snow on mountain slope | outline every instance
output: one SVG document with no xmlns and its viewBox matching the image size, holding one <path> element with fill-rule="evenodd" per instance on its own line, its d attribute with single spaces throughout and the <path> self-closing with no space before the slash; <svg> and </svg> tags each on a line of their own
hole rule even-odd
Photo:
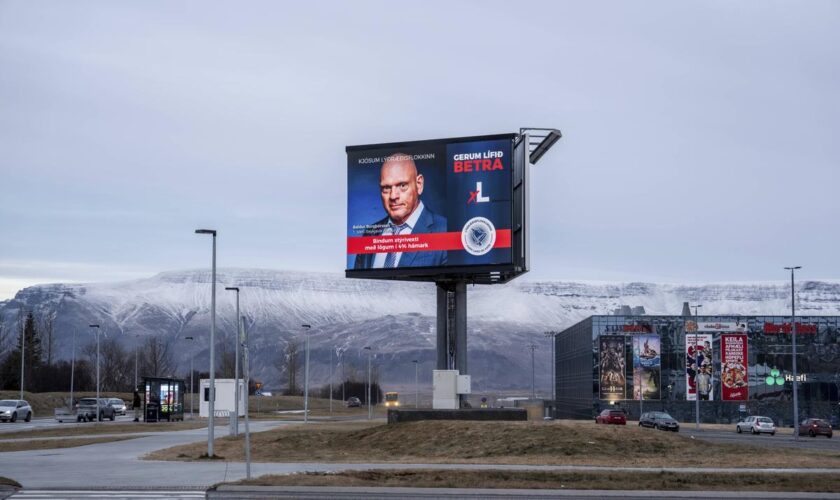
<svg viewBox="0 0 840 500">
<path fill-rule="evenodd" d="M 383 379 L 399 383 L 413 381 L 413 359 L 418 359 L 429 380 L 435 354 L 435 288 L 433 284 L 346 279 L 340 274 L 312 273 L 246 269 L 222 269 L 217 272 L 217 329 L 220 340 L 232 343 L 235 318 L 235 294 L 224 290 L 225 285 L 241 287 L 241 306 L 254 347 L 254 374 L 270 387 L 278 387 L 285 378 L 277 366 L 287 340 L 301 337 L 301 323 L 313 324 L 311 340 L 314 379 L 317 384 L 328 379 L 330 349 L 336 357 L 342 352 L 346 363 L 364 366 L 363 346 L 374 346 Z M 468 287 L 469 368 L 474 377 L 474 387 L 524 387 L 530 384 L 530 354 L 526 345 L 533 341 L 544 342 L 542 331 L 564 328 L 592 314 L 608 314 L 621 305 L 644 306 L 648 314 L 680 314 L 683 302 L 702 303 L 704 314 L 785 314 L 790 310 L 789 283 L 743 283 L 696 285 L 584 282 L 530 282 L 523 279 L 505 285 Z M 55 313 L 56 354 L 67 359 L 74 329 L 85 342 L 88 323 L 97 322 L 111 335 L 119 335 L 130 348 L 149 335 L 162 335 L 177 346 L 179 373 L 185 372 L 195 345 L 196 366 L 206 366 L 209 342 L 210 274 L 208 270 L 165 272 L 146 279 L 116 283 L 43 285 L 26 288 L 0 307 L 0 320 L 12 329 L 20 310 Z M 840 281 L 810 281 L 797 284 L 798 310 L 801 314 L 840 315 Z M 538 373 L 548 374 L 548 358 L 543 354 L 538 361 Z M 193 336 L 199 341 L 194 344 L 177 344 L 184 336 Z M 548 385 L 547 374 L 538 381 Z"/>
</svg>

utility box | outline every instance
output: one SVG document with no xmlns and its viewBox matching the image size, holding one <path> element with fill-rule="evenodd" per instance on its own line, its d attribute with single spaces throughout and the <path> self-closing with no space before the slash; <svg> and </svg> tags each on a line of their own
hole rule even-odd
<svg viewBox="0 0 840 500">
<path fill-rule="evenodd" d="M 458 375 L 457 380 L 457 394 L 461 395 L 462 394 L 471 394 L 471 379 L 470 375 Z"/>
<path fill-rule="evenodd" d="M 235 410 L 235 379 L 223 379 L 215 378 L 216 390 L 216 397 L 214 409 L 218 417 L 219 412 L 229 412 L 229 414 L 233 414 Z M 200 407 L 200 417 L 205 418 L 209 417 L 210 379 L 200 379 L 201 394 Z M 239 379 L 240 394 L 239 411 L 239 417 L 245 416 L 245 403 L 247 396 L 247 390 L 243 379 Z"/>
<path fill-rule="evenodd" d="M 458 376 L 459 372 L 456 370 L 433 370 L 433 409 L 459 409 L 458 384 Z"/>
</svg>

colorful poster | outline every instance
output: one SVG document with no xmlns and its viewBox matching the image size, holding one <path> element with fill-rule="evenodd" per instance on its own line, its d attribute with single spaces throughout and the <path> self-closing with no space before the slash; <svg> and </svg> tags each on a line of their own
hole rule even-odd
<svg viewBox="0 0 840 500">
<path fill-rule="evenodd" d="M 599 354 L 600 352 L 599 375 L 600 399 L 609 400 L 618 400 L 625 399 L 626 375 L 625 346 L 625 337 L 616 335 L 601 335 L 599 338 Z"/>
<path fill-rule="evenodd" d="M 747 349 L 748 340 L 746 335 L 724 334 L 721 338 L 721 399 L 725 401 L 748 401 L 748 373 L 747 368 L 748 364 Z"/>
<path fill-rule="evenodd" d="M 634 365 L 633 376 L 633 400 L 661 400 L 661 376 L 660 337 L 656 335 L 638 335 L 633 337 L 633 361 Z"/>
<path fill-rule="evenodd" d="M 713 400 L 713 377 L 712 348 L 713 334 L 689 333 L 686 336 L 686 374 L 687 400 L 694 401 L 699 391 L 700 400 Z"/>
</svg>

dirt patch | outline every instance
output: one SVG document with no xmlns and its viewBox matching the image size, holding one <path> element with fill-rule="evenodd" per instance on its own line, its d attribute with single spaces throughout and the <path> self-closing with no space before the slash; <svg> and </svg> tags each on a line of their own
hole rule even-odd
<svg viewBox="0 0 840 500">
<path fill-rule="evenodd" d="M 179 431 L 208 427 L 206 422 L 197 421 L 195 422 L 122 423 L 96 422 L 72 426 L 20 431 L 12 435 L 4 433 L 0 435 L 0 440 L 11 438 L 30 438 L 109 434 L 122 434 Z"/>
<path fill-rule="evenodd" d="M 413 470 L 383 470 L 349 471 L 334 473 L 303 473 L 288 475 L 272 475 L 230 484 L 272 486 L 392 487 L 465 488 L 558 489 L 599 489 L 607 490 L 632 488 L 638 490 L 744 491 L 837 492 L 840 488 L 840 474 L 814 474 L 784 475 L 745 473 L 715 474 L 713 482 L 706 474 L 660 472 L 641 473 L 605 472 L 561 472 L 482 470 L 478 471 L 417 469 Z"/>
<path fill-rule="evenodd" d="M 769 467 L 765 449 L 741 444 L 723 444 L 693 439 L 687 435 L 657 431 L 630 426 L 597 426 L 590 422 L 570 421 L 538 422 L 494 422 L 424 421 L 398 424 L 379 424 L 367 422 L 297 425 L 259 433 L 252 436 L 252 460 L 266 462 L 364 462 L 517 464 L 626 465 L 658 467 Z M 787 450 L 785 455 L 794 458 L 798 467 L 840 467 L 840 454 L 806 450 Z M 195 460 L 205 449 L 198 443 L 155 452 L 147 458 L 161 460 Z M 216 451 L 232 460 L 244 460 L 241 437 L 217 439 Z"/>
<path fill-rule="evenodd" d="M 29 451 L 33 450 L 50 449 L 69 448 L 96 444 L 134 439 L 134 437 L 125 436 L 127 437 L 109 437 L 87 438 L 57 439 L 37 439 L 21 441 L 5 441 L 0 444 L 1 452 Z"/>
</svg>

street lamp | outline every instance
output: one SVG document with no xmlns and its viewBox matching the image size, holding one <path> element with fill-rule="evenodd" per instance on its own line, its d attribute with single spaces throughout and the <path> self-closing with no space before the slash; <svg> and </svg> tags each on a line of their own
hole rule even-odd
<svg viewBox="0 0 840 500">
<path fill-rule="evenodd" d="M 194 348 L 191 348 L 190 365 L 190 416 L 192 421 L 194 419 L 193 410 L 194 406 L 193 404 L 194 382 Z M 193 341 L 195 340 L 193 336 L 188 336 L 183 339 Z"/>
<path fill-rule="evenodd" d="M 796 340 L 797 336 L 795 306 L 794 274 L 795 270 L 801 269 L 801 266 L 784 267 L 791 271 L 791 317 L 792 339 L 792 360 L 793 382 L 793 405 L 794 435 L 796 441 L 799 437 L 798 393 L 797 362 L 796 356 L 797 348 Z"/>
<path fill-rule="evenodd" d="M 528 346 L 531 351 L 531 358 L 532 372 L 531 395 L 531 400 L 536 399 L 535 386 L 535 350 L 537 346 L 533 343 Z"/>
<path fill-rule="evenodd" d="M 329 358 L 330 373 L 329 378 L 329 408 L 330 414 L 332 414 L 333 408 L 333 363 L 332 358 L 333 354 L 333 350 L 334 349 L 330 348 L 329 353 L 330 357 Z"/>
<path fill-rule="evenodd" d="M 415 409 L 419 408 L 419 396 L 418 373 L 418 360 L 413 360 L 412 362 L 414 363 L 415 369 Z"/>
<path fill-rule="evenodd" d="M 75 352 L 76 342 L 76 329 L 74 326 L 73 330 L 72 351 L 71 370 L 70 393 L 69 408 L 72 413 L 74 406 L 74 380 L 75 362 L 76 350 Z"/>
<path fill-rule="evenodd" d="M 92 328 L 96 328 L 95 332 L 97 348 L 96 375 L 96 383 L 97 415 L 97 422 L 101 420 L 101 415 L 100 413 L 101 409 L 100 402 L 100 345 L 99 340 L 100 324 L 90 324 L 89 327 Z"/>
<path fill-rule="evenodd" d="M 233 428 L 233 435 L 238 437 L 238 426 L 240 393 L 239 380 L 239 360 L 240 356 L 239 352 L 240 338 L 240 333 L 241 329 L 240 324 L 240 291 L 239 287 L 226 287 L 224 290 L 236 292 L 236 319 L 235 352 L 235 397 L 234 412 L 235 416 Z"/>
<path fill-rule="evenodd" d="M 555 358 L 555 341 L 556 335 L 560 332 L 552 331 L 548 331 L 544 332 L 545 336 L 550 338 L 551 346 L 551 351 L 550 349 L 551 357 L 551 375 L 552 401 L 556 401 L 556 380 L 555 367 L 556 363 Z"/>
<path fill-rule="evenodd" d="M 239 323 L 243 326 L 242 331 L 243 353 L 243 365 L 246 391 L 250 384 L 250 373 L 249 350 L 248 336 L 245 330 L 243 318 L 238 318 Z M 249 400 L 246 396 L 245 401 L 245 446 L 246 468 L 246 478 L 251 479 L 251 462 L 250 443 L 249 420 Z"/>
<path fill-rule="evenodd" d="M 208 434 L 208 457 L 212 458 L 214 455 L 214 434 L 215 392 L 215 329 L 216 323 L 215 319 L 216 291 L 216 247 L 217 231 L 209 229 L 197 229 L 194 234 L 207 234 L 212 235 L 212 253 L 211 294 L 211 317 L 210 340 L 210 370 L 209 393 Z"/>
<path fill-rule="evenodd" d="M 26 327 L 24 323 L 21 333 L 21 365 L 20 388 L 20 397 L 19 399 L 23 400 L 25 369 L 25 341 Z"/>
<path fill-rule="evenodd" d="M 372 348 L 369 346 L 367 346 L 362 349 L 368 351 L 368 366 L 367 389 L 367 394 L 368 416 L 368 420 L 372 419 L 371 393 L 371 360 Z"/>
<path fill-rule="evenodd" d="M 695 333 L 694 337 L 695 351 L 695 374 L 694 378 L 695 392 L 695 426 L 696 430 L 699 430 L 700 420 L 700 406 L 699 404 L 700 398 L 698 380 L 698 376 L 700 372 L 699 359 L 698 339 L 699 327 L 698 309 L 702 307 L 702 305 L 694 305 L 695 313 Z"/>
<path fill-rule="evenodd" d="M 305 378 L 304 382 L 305 386 L 304 393 L 304 423 L 308 423 L 308 404 L 309 382 L 309 333 L 312 325 L 307 324 L 303 324 L 302 327 L 305 331 Z"/>
<path fill-rule="evenodd" d="M 138 391 L 138 364 L 139 338 L 139 334 L 135 334 L 135 359 L 134 382 L 134 389 Z"/>
</svg>

